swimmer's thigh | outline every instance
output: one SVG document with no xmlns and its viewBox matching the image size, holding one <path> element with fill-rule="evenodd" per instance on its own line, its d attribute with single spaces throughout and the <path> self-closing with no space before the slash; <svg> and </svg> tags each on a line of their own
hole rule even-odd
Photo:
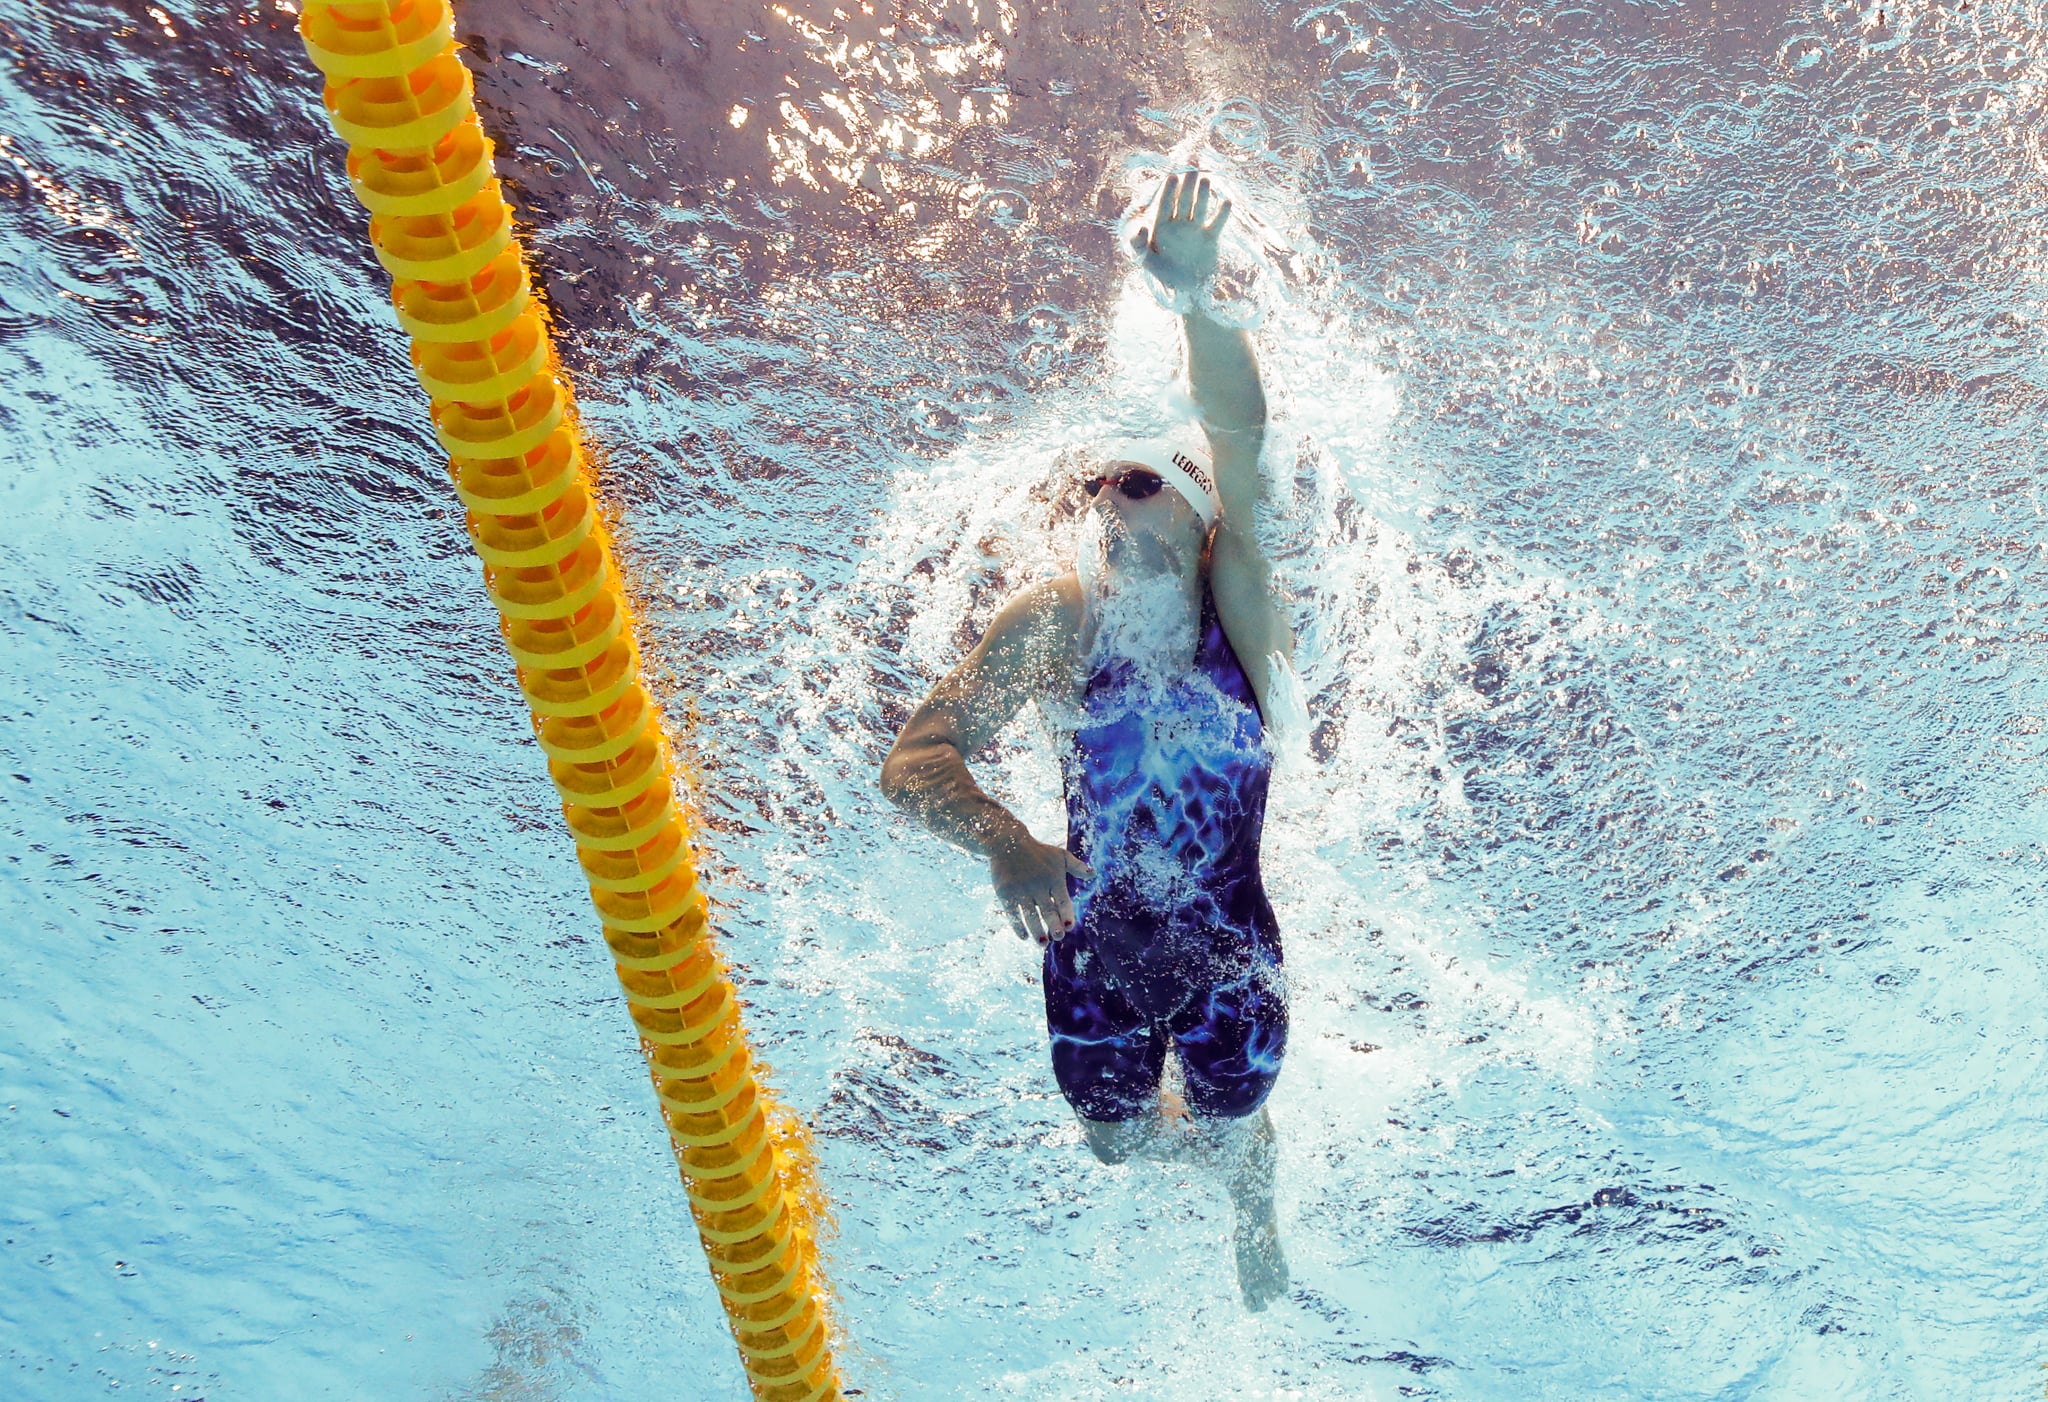
<svg viewBox="0 0 2048 1402">
<path fill-rule="evenodd" d="M 1101 959 L 1088 950 L 1078 932 L 1048 945 L 1044 965 L 1044 995 L 1054 1074 L 1063 1096 L 1082 1118 L 1102 1122 L 1123 1121 L 1154 1113 L 1165 1056 L 1165 1038 L 1108 979 Z"/>
<path fill-rule="evenodd" d="M 1252 1114 L 1262 1105 L 1275 1083 L 1287 1047 L 1288 1012 L 1278 967 L 1260 959 L 1240 974 L 1211 986 L 1203 996 L 1196 997 L 1172 1022 L 1171 1029 L 1184 1072 L 1187 1105 L 1199 1116 L 1233 1118 Z"/>
</svg>

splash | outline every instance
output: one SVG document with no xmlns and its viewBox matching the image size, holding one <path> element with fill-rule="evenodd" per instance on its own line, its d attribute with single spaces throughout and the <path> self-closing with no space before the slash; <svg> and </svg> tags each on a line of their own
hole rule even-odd
<svg viewBox="0 0 2048 1402">
<path fill-rule="evenodd" d="M 1201 616 L 1191 607 L 1186 584 L 1176 576 L 1121 568 L 1106 570 L 1097 577 L 1087 597 L 1088 620 L 1094 629 L 1085 672 L 1113 660 L 1129 663 L 1139 686 L 1151 694 L 1162 695 L 1185 679 L 1198 641 Z M 1099 519 L 1101 513 L 1090 511 L 1089 517 Z"/>
</svg>

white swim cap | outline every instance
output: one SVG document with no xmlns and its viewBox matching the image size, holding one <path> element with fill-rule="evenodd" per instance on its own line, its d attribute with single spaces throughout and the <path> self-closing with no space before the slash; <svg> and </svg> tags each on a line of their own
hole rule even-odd
<svg viewBox="0 0 2048 1402">
<path fill-rule="evenodd" d="M 1129 462 L 1141 465 L 1155 472 L 1179 493 L 1199 515 L 1205 527 L 1213 524 L 1221 512 L 1221 501 L 1215 486 L 1213 464 L 1207 452 L 1183 439 L 1157 438 L 1116 441 L 1104 444 L 1100 450 L 1106 463 Z"/>
</svg>

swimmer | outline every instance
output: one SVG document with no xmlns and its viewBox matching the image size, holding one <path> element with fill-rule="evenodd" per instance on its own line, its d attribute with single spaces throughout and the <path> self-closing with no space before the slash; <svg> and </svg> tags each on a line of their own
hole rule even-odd
<svg viewBox="0 0 2048 1402">
<path fill-rule="evenodd" d="M 1236 1266 L 1243 1302 L 1256 1311 L 1285 1294 L 1289 1278 L 1274 1208 L 1275 1137 L 1264 1103 L 1280 1070 L 1288 1028 L 1277 921 L 1263 889 L 1259 852 L 1272 760 L 1267 721 L 1291 699 L 1293 640 L 1254 527 L 1266 493 L 1259 466 L 1267 403 L 1249 336 L 1192 310 L 1183 317 L 1188 379 L 1206 443 L 1188 436 L 1105 446 L 1080 485 L 1087 497 L 1075 569 L 1007 603 L 970 655 L 936 686 L 905 724 L 881 770 L 882 792 L 932 831 L 986 858 L 996 894 L 1018 935 L 1043 945 L 1043 985 L 1054 1075 L 1101 1162 L 1140 1157 L 1199 1163 L 1218 1172 L 1234 1205 Z M 1038 701 L 1063 736 L 1067 843 L 1045 844 L 978 786 L 966 765 L 1028 701 Z M 1191 295 L 1213 274 L 1229 200 L 1213 208 L 1209 181 L 1193 172 L 1169 178 L 1132 249 L 1167 287 Z M 1178 1060 L 1183 1096 L 1162 1091 L 1168 1052 Z"/>
</svg>

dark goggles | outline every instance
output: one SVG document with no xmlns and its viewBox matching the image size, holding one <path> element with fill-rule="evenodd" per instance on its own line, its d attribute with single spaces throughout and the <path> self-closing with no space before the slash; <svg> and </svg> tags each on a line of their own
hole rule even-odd
<svg viewBox="0 0 2048 1402">
<path fill-rule="evenodd" d="M 1130 501 L 1141 501 L 1156 495 L 1164 485 L 1163 477 L 1152 470 L 1140 467 L 1129 467 L 1117 473 L 1088 477 L 1083 484 L 1087 495 L 1092 498 L 1101 492 L 1106 485 L 1114 485 L 1121 496 Z"/>
</svg>

